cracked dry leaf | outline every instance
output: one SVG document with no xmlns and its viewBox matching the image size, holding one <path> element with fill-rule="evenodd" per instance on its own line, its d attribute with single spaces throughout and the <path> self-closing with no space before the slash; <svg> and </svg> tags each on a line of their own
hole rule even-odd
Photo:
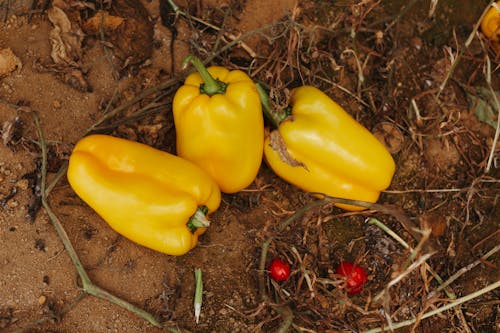
<svg viewBox="0 0 500 333">
<path fill-rule="evenodd" d="M 102 10 L 97 12 L 94 16 L 89 19 L 84 23 L 83 28 L 86 33 L 90 35 L 98 35 L 102 29 L 105 34 L 109 34 L 113 31 L 117 29 L 125 20 L 124 18 L 117 16 L 110 15 L 108 12 Z"/>
<path fill-rule="evenodd" d="M 273 150 L 277 151 L 280 158 L 283 162 L 288 164 L 293 167 L 302 167 L 308 170 L 307 166 L 304 163 L 297 160 L 291 155 L 286 146 L 286 144 L 283 139 L 279 132 L 280 131 L 275 130 L 270 133 L 270 140 L 269 144 Z"/>
<path fill-rule="evenodd" d="M 16 70 L 20 71 L 22 67 L 22 64 L 18 57 L 16 56 L 10 48 L 0 49 L 0 77 L 6 76 L 8 75 L 15 70 Z"/>
<path fill-rule="evenodd" d="M 50 43 L 52 47 L 51 56 L 55 64 L 69 65 L 75 67 L 79 67 L 79 62 L 82 53 L 81 46 L 83 38 L 83 33 L 79 27 L 73 27 L 66 13 L 60 8 L 56 6 L 52 6 L 48 11 L 48 18 L 54 27 L 49 34 Z"/>
</svg>

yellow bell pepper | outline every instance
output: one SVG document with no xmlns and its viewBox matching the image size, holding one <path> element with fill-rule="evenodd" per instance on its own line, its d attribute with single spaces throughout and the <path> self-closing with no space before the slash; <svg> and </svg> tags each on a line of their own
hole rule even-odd
<svg viewBox="0 0 500 333">
<path fill-rule="evenodd" d="M 395 169 L 395 164 L 389 152 L 368 130 L 356 121 L 337 104 L 321 91 L 311 86 L 303 86 L 291 91 L 291 114 L 283 119 L 273 119 L 278 128 L 265 139 L 264 154 L 265 160 L 275 173 L 283 179 L 308 192 L 317 192 L 340 198 L 376 203 L 381 192 L 390 185 Z M 349 210 L 359 210 L 364 209 L 357 206 L 338 204 L 337 206 Z M 265 105 L 264 109 L 266 114 L 270 111 Z"/>
<path fill-rule="evenodd" d="M 500 1 L 497 1 L 496 4 L 494 2 L 487 12 L 481 22 L 481 29 L 483 33 L 486 37 L 492 41 L 492 45 L 496 52 L 500 52 Z"/>
<path fill-rule="evenodd" d="M 181 158 L 140 143 L 105 135 L 90 135 L 77 142 L 70 157 L 67 175 L 69 183 L 78 196 L 92 208 L 117 232 L 129 239 L 148 248 L 171 255 L 183 255 L 197 245 L 198 236 L 206 230 L 208 223 L 205 215 L 215 211 L 220 203 L 220 189 L 207 173 L 192 163 Z"/>
<path fill-rule="evenodd" d="M 198 71 L 187 76 L 183 86 L 179 88 L 174 97 L 173 104 L 173 112 L 177 138 L 177 155 L 193 162 L 208 172 L 216 181 L 222 192 L 232 193 L 242 190 L 253 182 L 259 170 L 262 160 L 264 136 L 263 116 L 259 96 L 254 83 L 244 72 L 237 70 L 230 71 L 223 67 L 213 66 L 206 69 L 198 58 L 189 55 L 184 62 L 192 62 Z"/>
</svg>

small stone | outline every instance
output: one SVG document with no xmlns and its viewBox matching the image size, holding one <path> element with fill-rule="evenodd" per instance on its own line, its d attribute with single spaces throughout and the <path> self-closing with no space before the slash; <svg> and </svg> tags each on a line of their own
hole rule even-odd
<svg viewBox="0 0 500 333">
<path fill-rule="evenodd" d="M 36 239 L 35 244 L 35 248 L 40 251 L 47 251 L 46 245 L 44 240 L 42 239 Z"/>
<path fill-rule="evenodd" d="M 40 305 L 41 305 L 45 304 L 47 299 L 46 296 L 42 295 L 37 299 L 37 300 Z"/>
<path fill-rule="evenodd" d="M 14 208 L 15 208 L 19 206 L 19 205 L 18 201 L 14 200 L 9 200 L 7 204 L 9 206 L 7 207 Z"/>
<path fill-rule="evenodd" d="M 61 102 L 58 100 L 54 100 L 53 103 L 52 102 L 54 108 L 56 109 L 60 109 L 61 107 Z"/>
<path fill-rule="evenodd" d="M 421 49 L 423 44 L 422 39 L 418 37 L 415 37 L 410 40 L 410 45 L 417 50 L 419 50 Z"/>
<path fill-rule="evenodd" d="M 21 190 L 27 190 L 29 186 L 29 181 L 26 179 L 22 179 L 18 181 L 17 180 L 16 186 Z"/>
</svg>

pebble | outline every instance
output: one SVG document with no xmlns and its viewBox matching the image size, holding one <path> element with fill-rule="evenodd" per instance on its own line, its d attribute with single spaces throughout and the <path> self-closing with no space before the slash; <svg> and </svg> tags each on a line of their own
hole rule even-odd
<svg viewBox="0 0 500 333">
<path fill-rule="evenodd" d="M 19 206 L 19 205 L 18 201 L 14 200 L 9 200 L 7 204 L 7 206 L 11 208 L 15 208 Z"/>
<path fill-rule="evenodd" d="M 41 305 L 45 304 L 47 299 L 46 296 L 42 295 L 37 299 L 37 300 L 40 305 Z"/>
<path fill-rule="evenodd" d="M 16 186 L 21 190 L 27 190 L 29 186 L 29 181 L 26 179 L 22 179 L 16 182 Z"/>
<path fill-rule="evenodd" d="M 417 50 L 419 50 L 421 49 L 423 44 L 422 39 L 418 37 L 415 37 L 410 40 L 410 45 Z"/>
<path fill-rule="evenodd" d="M 58 100 L 54 100 L 53 103 L 52 102 L 54 108 L 56 109 L 60 109 L 61 107 L 61 102 Z"/>
<path fill-rule="evenodd" d="M 11 94 L 13 93 L 13 89 L 9 84 L 5 83 L 4 84 L 3 82 L 2 87 L 5 91 L 7 94 Z"/>
</svg>

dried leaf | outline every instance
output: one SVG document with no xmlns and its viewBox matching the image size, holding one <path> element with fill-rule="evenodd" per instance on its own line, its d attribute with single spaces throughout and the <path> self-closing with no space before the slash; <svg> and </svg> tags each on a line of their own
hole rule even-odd
<svg viewBox="0 0 500 333">
<path fill-rule="evenodd" d="M 59 1 L 54 1 L 52 6 L 48 11 L 48 17 L 54 27 L 49 34 L 49 38 L 52 48 L 51 53 L 51 57 L 55 65 L 50 70 L 58 73 L 58 78 L 72 87 L 80 91 L 86 92 L 90 90 L 88 82 L 86 80 L 82 71 L 80 62 L 82 54 L 82 50 L 81 46 L 83 40 L 84 34 L 77 23 L 72 23 L 70 17 L 74 20 L 78 20 L 75 16 L 75 12 L 67 12 L 71 15 L 69 17 L 65 10 L 70 11 L 71 7 L 67 9 L 66 3 Z"/>
<path fill-rule="evenodd" d="M 73 28 L 71 22 L 65 12 L 61 8 L 54 6 L 48 10 L 48 17 L 54 27 L 48 36 L 52 47 L 51 56 L 55 64 L 69 65 L 75 67 L 79 67 L 79 62 L 82 53 L 81 49 L 81 45 L 83 38 L 83 33 L 79 27 Z"/>
<path fill-rule="evenodd" d="M 97 11 L 83 26 L 87 34 L 93 36 L 97 36 L 104 45 L 112 46 L 113 53 L 120 62 L 119 67 L 125 68 L 131 65 L 138 65 L 150 58 L 153 48 L 153 24 L 145 7 L 139 0 L 113 0 L 108 11 Z M 104 35 L 102 39 L 101 30 Z"/>
<path fill-rule="evenodd" d="M 397 126 L 395 124 L 388 122 L 382 122 L 377 124 L 373 130 L 373 134 L 386 148 L 391 154 L 396 154 L 401 150 L 404 143 L 404 136 Z"/>
<path fill-rule="evenodd" d="M 106 34 L 108 34 L 117 29 L 125 20 L 124 18 L 117 16 L 111 16 L 108 12 L 104 11 L 98 11 L 94 16 L 89 19 L 84 23 L 83 28 L 86 33 L 90 35 L 99 35 L 101 30 Z"/>
<path fill-rule="evenodd" d="M 434 237 L 438 237 L 443 236 L 447 228 L 447 222 L 444 214 L 432 212 L 430 213 L 426 213 L 420 216 L 419 219 L 420 227 L 422 230 L 427 229 L 431 229 L 431 233 Z"/>
<path fill-rule="evenodd" d="M 19 71 L 21 70 L 22 66 L 22 64 L 18 57 L 14 54 L 10 48 L 5 48 L 7 49 L 1 49 L 0 52 L 0 77 L 6 76 L 12 72 L 17 69 Z"/>
<path fill-rule="evenodd" d="M 16 117 L 14 120 L 10 121 L 5 121 L 2 126 L 1 134 L 2 140 L 4 145 L 7 146 L 13 141 L 17 141 L 21 135 L 20 133 L 22 129 L 21 128 L 21 122 L 19 117 Z"/>
<path fill-rule="evenodd" d="M 293 167 L 298 167 L 296 166 L 302 167 L 308 170 L 307 166 L 303 163 L 293 158 L 288 150 L 284 141 L 282 137 L 279 132 L 280 131 L 275 130 L 270 133 L 270 145 L 273 150 L 277 151 L 279 156 L 282 161 L 288 164 Z"/>
</svg>

